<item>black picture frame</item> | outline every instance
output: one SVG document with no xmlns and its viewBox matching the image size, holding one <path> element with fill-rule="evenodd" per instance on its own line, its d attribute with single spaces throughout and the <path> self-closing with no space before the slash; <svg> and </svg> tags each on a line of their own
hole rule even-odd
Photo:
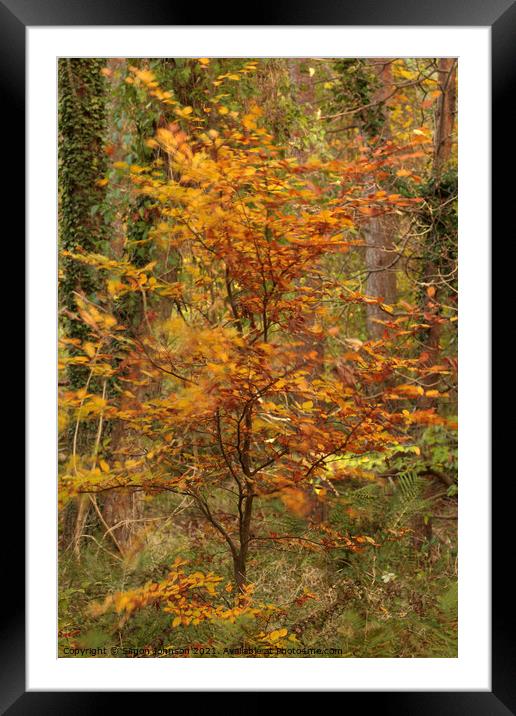
<svg viewBox="0 0 516 716">
<path fill-rule="evenodd" d="M 490 26 L 492 41 L 492 232 L 502 239 L 502 227 L 508 208 L 514 204 L 512 182 L 502 179 L 502 169 L 509 164 L 515 166 L 509 107 L 515 83 L 516 7 L 513 0 L 417 0 L 339 0 L 320 0 L 316 3 L 276 2 L 269 6 L 252 6 L 248 18 L 228 23 L 223 22 L 224 9 L 217 5 L 181 7 L 164 0 L 24 0 L 0 0 L 0 86 L 2 91 L 3 197 L 4 215 L 18 216 L 14 231 L 9 240 L 8 258 L 13 247 L 23 247 L 25 115 L 25 35 L 27 26 L 124 25 L 196 25 L 201 16 L 204 25 L 238 25 Z M 493 716 L 516 713 L 516 651 L 514 635 L 514 594 L 507 583 L 510 567 L 511 521 L 508 512 L 511 506 L 503 474 L 493 482 L 492 551 L 493 584 L 492 601 L 492 692 L 347 692 L 343 704 L 350 708 L 350 698 L 358 695 L 360 707 L 380 708 L 382 713 L 410 714 L 478 714 Z M 3 563 L 7 606 L 3 609 L 0 636 L 0 713 L 19 714 L 88 714 L 101 707 L 115 707 L 116 694 L 109 692 L 25 692 L 25 615 L 22 585 L 25 581 L 23 540 L 18 523 L 15 533 L 5 526 Z M 10 479 L 4 495 L 21 513 L 24 502 L 24 487 L 21 479 Z M 133 693 L 132 709 L 142 699 L 142 709 L 148 694 Z M 22 323 L 13 310 L 8 313 L 14 316 L 11 332 Z M 503 436 L 497 435 L 491 454 L 502 444 Z M 20 402 L 18 385 L 13 404 Z"/>
</svg>

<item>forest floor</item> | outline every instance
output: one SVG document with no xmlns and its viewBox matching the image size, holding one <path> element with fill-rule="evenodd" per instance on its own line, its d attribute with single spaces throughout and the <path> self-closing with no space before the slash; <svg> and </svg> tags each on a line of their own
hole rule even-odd
<svg viewBox="0 0 516 716">
<path fill-rule="evenodd" d="M 248 565 L 248 580 L 254 584 L 254 599 L 273 604 L 279 609 L 267 627 L 286 627 L 307 656 L 408 658 L 457 656 L 457 586 L 456 497 L 443 497 L 433 504 L 432 537 L 421 542 L 417 530 L 409 527 L 401 539 L 382 541 L 380 547 L 366 547 L 356 554 L 340 549 L 322 551 L 301 540 L 277 541 L 253 540 Z M 233 656 L 248 642 L 249 621 L 243 617 L 234 623 L 223 622 L 172 628 L 170 616 L 152 606 L 140 610 L 127 620 L 114 613 L 93 616 L 90 605 L 103 602 L 107 594 L 129 590 L 164 579 L 176 558 L 186 559 L 191 570 L 210 570 L 230 583 L 232 577 L 226 545 L 214 531 L 207 533 L 203 519 L 188 500 L 165 495 L 144 503 L 143 525 L 131 551 L 123 560 L 110 553 L 112 546 L 93 522 L 88 528 L 94 539 L 83 541 L 80 560 L 64 548 L 60 557 L 59 656 L 84 655 L 113 656 L 113 646 L 120 657 L 151 656 L 163 647 L 186 648 L 192 645 L 209 645 L 211 650 L 198 656 Z M 282 505 L 270 500 L 258 511 L 256 533 L 265 534 L 272 529 L 290 534 L 316 534 L 318 526 L 287 512 Z M 328 524 L 342 523 L 342 511 L 338 508 L 330 511 Z M 385 524 L 376 524 L 378 542 L 385 533 Z M 223 497 L 217 507 L 223 513 Z M 369 528 L 374 516 L 368 512 Z"/>
</svg>

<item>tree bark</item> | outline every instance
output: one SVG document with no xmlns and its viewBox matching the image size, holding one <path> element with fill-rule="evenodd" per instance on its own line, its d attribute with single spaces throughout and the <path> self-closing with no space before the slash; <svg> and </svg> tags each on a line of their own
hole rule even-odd
<svg viewBox="0 0 516 716">
<path fill-rule="evenodd" d="M 374 217 L 369 222 L 364 234 L 366 244 L 365 253 L 366 270 L 368 271 L 366 282 L 366 295 L 379 299 L 386 304 L 393 304 L 397 298 L 397 286 L 395 269 L 389 267 L 395 258 L 393 237 L 394 229 L 392 217 Z M 385 320 L 386 315 L 378 303 L 366 304 L 368 336 L 372 339 L 380 339 L 385 328 L 378 321 Z"/>
<path fill-rule="evenodd" d="M 249 546 L 250 534 L 252 515 L 253 502 L 254 496 L 251 494 L 244 498 L 243 514 L 240 520 L 240 550 L 237 558 L 235 562 L 235 579 L 240 592 L 246 584 L 246 578 L 247 558 Z"/>
<path fill-rule="evenodd" d="M 435 180 L 438 181 L 452 153 L 457 97 L 457 87 L 456 82 L 457 62 L 456 58 L 440 58 L 438 65 L 439 78 L 442 93 L 440 97 L 437 111 L 434 141 L 434 164 L 433 171 Z"/>
<path fill-rule="evenodd" d="M 397 297 L 396 274 L 394 268 L 388 268 L 395 258 L 394 247 L 395 224 L 392 217 L 372 217 L 364 231 L 365 247 L 365 261 L 367 273 L 366 286 L 367 295 L 379 299 L 386 304 L 394 303 Z M 383 102 L 392 91 L 393 84 L 391 63 L 387 58 L 374 60 L 374 69 L 379 85 L 373 96 L 373 102 Z M 372 339 L 379 339 L 383 333 L 383 326 L 377 321 L 385 319 L 385 314 L 377 303 L 366 304 L 366 314 L 368 335 Z M 382 107 L 380 114 L 383 118 L 380 137 L 384 140 L 390 138 L 390 132 L 385 111 Z M 381 187 L 373 186 L 371 190 L 376 191 Z"/>
<path fill-rule="evenodd" d="M 141 495 L 128 488 L 116 488 L 102 495 L 100 507 L 103 519 L 110 530 L 110 535 L 117 548 L 124 556 L 130 550 L 135 531 L 133 522 L 141 516 Z M 113 256 L 118 259 L 122 258 L 127 240 L 127 231 L 121 206 L 118 211 L 113 212 L 114 217 L 111 223 L 111 231 L 110 250 Z M 110 451 L 114 455 L 130 450 L 135 443 L 135 437 L 125 432 L 123 424 L 116 424 L 112 426 L 111 445 Z M 106 66 L 110 73 L 108 81 L 112 87 L 111 95 L 116 94 L 117 87 L 124 82 L 123 76 L 127 65 L 127 60 L 123 59 L 112 58 L 107 60 Z M 112 102 L 107 106 L 108 122 L 109 126 L 116 126 L 117 118 L 117 106 Z M 111 154 L 111 161 L 120 161 L 125 159 L 120 144 L 116 143 L 110 146 Z M 121 410 L 128 406 L 128 398 L 122 398 Z M 114 313 L 118 310 L 113 306 Z M 110 202 L 115 200 L 110 196 Z"/>
<path fill-rule="evenodd" d="M 107 234 L 101 213 L 94 210 L 105 200 L 105 189 L 96 182 L 105 172 L 105 160 L 102 149 L 105 126 L 105 83 L 100 71 L 104 60 L 88 58 L 62 58 L 58 63 L 59 93 L 59 225 L 59 248 L 69 251 L 97 251 Z M 92 272 L 72 259 L 62 257 L 59 264 L 64 276 L 60 279 L 59 300 L 64 315 L 60 320 L 67 337 L 85 341 L 91 336 L 85 324 L 73 318 L 76 310 L 76 292 L 89 296 L 96 290 L 97 281 Z M 62 544 L 73 543 L 75 555 L 80 556 L 80 541 L 89 513 L 89 500 L 81 497 L 65 509 L 74 519 L 63 518 Z M 68 369 L 67 384 L 71 389 L 83 388 L 88 379 L 88 368 L 74 364 Z M 86 452 L 94 438 L 90 427 L 82 425 L 79 442 L 75 446 Z M 69 433 L 65 438 L 66 448 L 72 450 L 73 434 Z M 95 388 L 95 381 L 91 382 L 91 388 Z"/>
<path fill-rule="evenodd" d="M 457 62 L 455 58 L 440 58 L 438 63 L 439 81 L 442 93 L 440 97 L 437 111 L 434 138 L 434 152 L 433 175 L 435 189 L 438 193 L 442 176 L 450 160 L 453 147 L 453 138 L 457 97 L 456 78 Z M 423 283 L 428 288 L 433 288 L 425 299 L 427 317 L 430 321 L 430 327 L 426 334 L 425 349 L 428 354 L 427 362 L 429 366 L 437 364 L 440 351 L 441 326 L 438 320 L 439 312 L 439 288 L 435 283 L 435 278 L 438 274 L 438 266 L 434 259 L 426 260 L 423 272 Z M 433 231 L 428 234 L 428 241 L 434 243 L 438 238 Z M 431 244 L 426 253 L 431 256 L 435 253 Z M 423 399 L 422 404 L 427 404 Z"/>
</svg>

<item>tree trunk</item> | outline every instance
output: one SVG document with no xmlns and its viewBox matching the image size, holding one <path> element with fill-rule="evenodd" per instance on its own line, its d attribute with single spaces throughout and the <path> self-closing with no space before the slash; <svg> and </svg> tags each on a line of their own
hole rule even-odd
<svg viewBox="0 0 516 716">
<path fill-rule="evenodd" d="M 251 530 L 252 511 L 254 496 L 251 494 L 243 498 L 243 502 L 239 524 L 239 533 L 240 549 L 234 556 L 233 560 L 234 566 L 234 577 L 238 590 L 242 592 L 247 582 L 247 560 Z"/>
<path fill-rule="evenodd" d="M 130 551 L 135 532 L 135 521 L 142 516 L 142 505 L 141 494 L 129 488 L 118 488 L 107 492 L 102 496 L 100 508 L 106 525 L 110 530 L 110 535 L 117 548 L 125 555 Z M 110 248 L 112 255 L 117 259 L 121 259 L 124 253 L 127 237 L 126 221 L 124 221 L 123 207 L 119 207 L 118 211 L 113 212 L 114 218 L 111 225 L 111 233 Z M 111 444 L 110 450 L 115 457 L 117 453 L 122 453 L 132 450 L 138 452 L 137 436 L 126 433 L 123 424 L 115 424 L 112 429 Z M 112 86 L 112 94 L 116 95 L 117 89 L 124 81 L 124 73 L 126 72 L 127 60 L 123 59 L 111 58 L 106 64 L 109 75 L 109 82 Z M 120 161 L 125 159 L 122 143 L 116 143 L 110 146 L 111 156 L 111 161 Z M 107 108 L 109 126 L 116 126 L 118 118 L 117 112 L 118 108 L 116 104 L 111 103 Z M 122 397 L 121 410 L 131 407 L 127 398 Z M 117 307 L 113 305 L 113 313 L 117 313 Z M 114 198 L 110 196 L 110 202 L 116 202 Z M 131 223 L 128 218 L 127 226 Z"/>
<path fill-rule="evenodd" d="M 239 592 L 243 592 L 245 586 L 247 582 L 246 571 L 246 561 L 240 553 L 233 559 L 234 571 L 234 577 L 235 583 Z"/>
<path fill-rule="evenodd" d="M 101 71 L 104 61 L 100 59 L 78 58 L 59 59 L 58 69 L 59 85 L 59 244 L 61 249 L 72 251 L 99 251 L 106 234 L 102 214 L 94 210 L 105 200 L 105 189 L 96 182 L 104 173 L 106 164 L 102 148 L 105 126 L 105 86 Z M 97 280 L 88 268 L 66 257 L 62 257 L 59 264 L 64 276 L 60 280 L 59 301 L 62 312 L 61 323 L 67 336 L 82 341 L 89 339 L 88 326 L 74 318 L 76 293 L 92 294 L 96 290 Z M 71 503 L 66 509 L 75 516 L 74 526 L 71 519 L 63 519 L 62 545 L 72 542 L 75 554 L 80 556 L 80 540 L 87 520 L 90 504 L 88 498 L 77 498 L 75 506 Z M 67 385 L 72 389 L 83 388 L 88 379 L 88 368 L 76 365 L 68 368 Z M 87 452 L 94 438 L 94 432 L 83 424 L 76 447 L 83 453 Z M 66 448 L 72 451 L 73 431 L 65 437 Z M 95 381 L 91 381 L 90 388 L 95 389 Z"/>
<path fill-rule="evenodd" d="M 365 254 L 365 261 L 367 273 L 366 286 L 366 294 L 379 299 L 386 304 L 395 303 L 397 296 L 396 276 L 395 269 L 390 267 L 396 255 L 394 251 L 395 245 L 394 241 L 395 227 L 394 218 L 390 217 L 372 217 L 363 233 L 366 245 Z M 374 70 L 378 83 L 378 87 L 373 96 L 373 101 L 379 103 L 385 100 L 392 91 L 393 84 L 391 63 L 387 58 L 374 60 Z M 372 339 L 379 339 L 383 333 L 383 326 L 377 321 L 386 319 L 386 315 L 377 303 L 366 304 L 366 314 L 368 335 Z M 381 110 L 377 113 L 382 119 L 382 124 L 380 132 L 383 140 L 390 138 L 390 132 L 385 111 L 380 103 Z M 381 187 L 373 186 L 372 192 Z"/>
<path fill-rule="evenodd" d="M 135 525 L 137 520 L 141 518 L 143 503 L 142 505 L 141 493 L 135 491 L 130 488 L 120 488 L 107 493 L 103 503 L 102 514 L 119 549 L 125 557 L 130 552 L 136 533 Z"/>
<path fill-rule="evenodd" d="M 436 126 L 434 140 L 434 164 L 433 171 L 435 180 L 438 181 L 446 164 L 449 160 L 452 152 L 457 96 L 456 78 L 457 60 L 453 58 L 441 58 L 438 65 L 439 77 L 442 94 L 440 95 L 436 119 Z"/>
<path fill-rule="evenodd" d="M 453 145 L 453 138 L 457 97 L 456 80 L 457 61 L 453 58 L 440 58 L 438 63 L 439 81 L 442 93 L 440 97 L 437 111 L 434 138 L 434 156 L 433 175 L 435 190 L 438 194 L 442 176 L 451 157 Z M 439 286 L 435 284 L 439 271 L 439 267 L 435 260 L 435 243 L 438 238 L 433 231 L 428 234 L 427 241 L 431 242 L 425 253 L 428 255 L 423 271 L 423 282 L 427 289 L 425 301 L 426 317 L 430 324 L 425 337 L 425 350 L 428 355 L 426 362 L 431 367 L 439 362 L 441 327 L 439 320 Z M 427 402 L 424 398 L 421 402 L 425 407 Z M 427 381 L 431 384 L 433 379 Z"/>
<path fill-rule="evenodd" d="M 368 271 L 366 283 L 366 292 L 368 296 L 381 299 L 382 303 L 391 304 L 395 302 L 397 297 L 397 290 L 395 269 L 389 267 L 395 259 L 393 235 L 394 231 L 392 217 L 374 217 L 369 222 L 364 234 L 366 244 L 365 255 L 366 270 Z M 372 339 L 378 339 L 382 336 L 384 329 L 379 320 L 385 320 L 386 314 L 378 304 L 366 304 L 368 336 Z"/>
</svg>

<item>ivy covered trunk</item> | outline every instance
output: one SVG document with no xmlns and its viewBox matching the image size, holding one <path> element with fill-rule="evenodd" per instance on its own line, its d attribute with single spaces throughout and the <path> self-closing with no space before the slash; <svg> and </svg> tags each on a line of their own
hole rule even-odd
<svg viewBox="0 0 516 716">
<path fill-rule="evenodd" d="M 59 233 L 60 249 L 68 251 L 103 252 L 107 233 L 102 214 L 99 210 L 105 198 L 105 189 L 99 179 L 105 173 L 106 163 L 103 145 L 105 126 L 105 88 L 102 74 L 103 60 L 84 58 L 66 58 L 59 60 Z M 60 309 L 63 316 L 63 328 L 69 338 L 88 339 L 89 331 L 84 322 L 76 319 L 76 293 L 82 293 L 89 297 L 98 286 L 98 277 L 87 267 L 62 255 L 60 266 Z M 71 387 L 83 388 L 88 372 L 83 366 L 69 366 L 69 378 Z"/>
<path fill-rule="evenodd" d="M 106 163 L 102 149 L 105 126 L 105 96 L 104 79 L 100 71 L 105 62 L 101 59 L 79 58 L 64 58 L 59 60 L 58 70 L 59 80 L 59 158 L 59 249 L 67 251 L 102 252 L 105 245 L 106 229 L 100 208 L 105 198 L 105 189 L 98 180 L 104 174 Z M 98 277 L 87 267 L 61 255 L 60 262 L 60 312 L 62 329 L 69 339 L 83 342 L 91 336 L 88 326 L 77 317 L 76 299 L 79 294 L 91 298 L 98 286 Z M 80 541 L 89 512 L 89 498 L 84 496 L 75 500 L 75 510 L 72 506 L 63 514 L 62 535 L 64 542 L 73 539 L 75 552 L 79 553 Z M 85 449 L 94 439 L 94 429 L 75 423 L 65 437 L 73 451 Z M 89 382 L 89 369 L 81 365 L 70 365 L 66 381 L 68 389 L 82 389 Z M 69 351 L 74 355 L 75 350 L 72 343 Z M 92 381 L 89 388 L 97 388 Z"/>
</svg>

